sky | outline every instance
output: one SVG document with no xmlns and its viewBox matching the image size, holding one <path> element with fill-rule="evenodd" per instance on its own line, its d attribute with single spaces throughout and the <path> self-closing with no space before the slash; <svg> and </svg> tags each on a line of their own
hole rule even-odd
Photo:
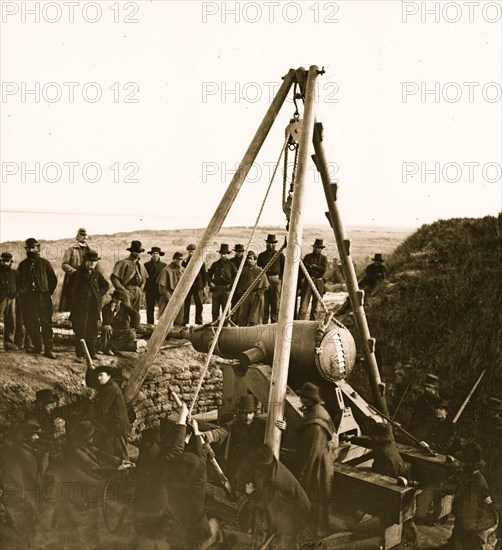
<svg viewBox="0 0 502 550">
<path fill-rule="evenodd" d="M 33 236 L 40 239 L 72 237 L 81 225 L 93 234 L 140 230 L 206 227 L 287 70 L 316 64 L 326 72 L 317 80 L 316 118 L 324 124 L 326 152 L 333 180 L 339 182 L 339 207 L 345 225 L 412 227 L 444 218 L 495 215 L 501 210 L 501 20 L 502 1 L 423 2 L 392 0 L 226 2 L 164 1 L 30 2 L 5 0 L 1 3 L 0 76 L 2 83 L 0 111 L 0 242 Z M 285 103 L 224 225 L 253 225 L 283 142 L 285 129 L 295 110 L 290 98 Z M 326 224 L 324 196 L 319 176 L 310 164 L 303 221 L 308 224 Z M 281 166 L 262 217 L 262 225 L 285 224 L 281 203 L 283 171 Z"/>
</svg>

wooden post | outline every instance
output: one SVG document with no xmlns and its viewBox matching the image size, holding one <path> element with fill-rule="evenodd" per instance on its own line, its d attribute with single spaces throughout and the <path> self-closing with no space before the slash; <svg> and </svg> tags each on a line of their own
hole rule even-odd
<svg viewBox="0 0 502 550">
<path fill-rule="evenodd" d="M 349 297 L 360 342 L 365 359 L 374 401 L 377 408 L 385 415 L 389 415 L 377 362 L 374 351 L 375 340 L 371 337 L 358 284 L 357 278 L 351 256 L 349 242 L 346 237 L 331 183 L 323 143 L 323 127 L 321 123 L 316 123 L 314 134 L 315 163 L 320 173 L 329 211 L 330 220 L 337 244 Z"/>
<path fill-rule="evenodd" d="M 230 183 L 203 235 L 174 292 L 156 326 L 148 343 L 147 350 L 138 362 L 130 377 L 124 392 L 125 401 L 129 403 L 133 401 L 143 383 L 148 371 L 165 339 L 179 311 L 183 305 L 185 298 L 195 279 L 204 261 L 205 255 L 205 247 L 216 238 L 227 215 L 281 108 L 295 79 L 295 69 L 290 69 L 262 121 Z"/>
<path fill-rule="evenodd" d="M 298 161 L 289 226 L 288 241 L 283 278 L 277 333 L 275 342 L 270 389 L 269 395 L 265 442 L 272 450 L 275 456 L 279 459 L 281 439 L 281 432 L 275 425 L 276 420 L 282 420 L 284 416 L 284 403 L 286 392 L 291 346 L 292 323 L 296 301 L 297 283 L 303 233 L 302 219 L 309 152 L 312 140 L 315 116 L 314 112 L 315 86 L 319 70 L 317 66 L 313 65 L 309 68 L 307 81 L 303 119 L 298 154 Z"/>
</svg>

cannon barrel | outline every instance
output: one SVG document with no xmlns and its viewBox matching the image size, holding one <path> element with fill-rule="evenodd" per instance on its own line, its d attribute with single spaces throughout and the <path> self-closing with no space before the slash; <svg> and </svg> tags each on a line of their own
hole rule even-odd
<svg viewBox="0 0 502 550">
<path fill-rule="evenodd" d="M 291 338 L 291 348 L 289 374 L 290 383 L 300 384 L 306 381 L 337 381 L 344 378 L 354 366 L 356 355 L 355 341 L 348 329 L 338 321 L 330 321 L 326 326 L 320 321 L 293 321 L 284 335 L 278 334 L 278 324 L 259 325 L 250 327 L 223 327 L 215 351 L 220 357 L 240 360 L 236 373 L 244 375 L 249 365 L 259 363 L 272 364 L 276 337 Z M 195 349 L 202 353 L 208 352 L 215 330 L 209 326 L 194 329 L 189 337 Z"/>
</svg>

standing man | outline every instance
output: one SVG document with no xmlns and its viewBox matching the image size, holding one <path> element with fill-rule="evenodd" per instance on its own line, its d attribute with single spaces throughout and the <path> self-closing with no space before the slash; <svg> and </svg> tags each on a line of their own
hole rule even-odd
<svg viewBox="0 0 502 550">
<path fill-rule="evenodd" d="M 184 271 L 184 269 L 181 264 L 184 255 L 180 252 L 174 252 L 171 263 L 162 270 L 157 279 L 160 296 L 159 311 L 159 317 L 163 313 L 175 289 L 179 282 Z M 183 319 L 184 309 L 182 308 L 177 314 L 173 324 L 175 326 L 183 326 Z"/>
<path fill-rule="evenodd" d="M 84 339 L 92 359 L 96 359 L 96 342 L 98 335 L 98 322 L 101 318 L 101 311 L 102 297 L 109 291 L 109 284 L 97 269 L 97 265 L 99 258 L 97 252 L 91 250 L 84 253 L 83 263 L 74 274 L 70 282 L 69 295 L 72 303 L 71 316 L 72 326 L 75 336 L 75 350 L 77 358 L 81 363 L 85 357 L 85 351 L 80 341 Z"/>
<path fill-rule="evenodd" d="M 313 246 L 313 252 L 305 256 L 303 261 L 308 273 L 312 279 L 317 290 L 322 297 L 325 290 L 325 282 L 324 278 L 328 265 L 328 257 L 321 253 L 325 247 L 322 239 L 316 239 Z M 301 299 L 298 318 L 301 320 L 306 320 L 311 298 L 312 298 L 312 304 L 310 316 L 310 320 L 316 320 L 318 317 L 318 300 L 313 294 L 310 284 L 304 276 L 303 279 L 300 294 Z"/>
<path fill-rule="evenodd" d="M 426 434 L 425 441 L 432 449 L 444 454 L 449 454 L 451 448 L 454 442 L 457 433 L 456 424 L 447 418 L 449 404 L 447 400 L 441 399 L 436 403 L 434 412 L 435 418 L 433 422 L 429 426 Z"/>
<path fill-rule="evenodd" d="M 428 432 L 435 421 L 435 412 L 437 403 L 440 398 L 439 393 L 440 377 L 430 373 L 426 374 L 423 386 L 423 390 L 415 402 L 410 422 L 409 431 L 420 440 L 424 440 Z"/>
<path fill-rule="evenodd" d="M 31 353 L 40 354 L 42 350 L 42 340 L 45 348 L 44 355 L 54 360 L 56 357 L 52 350 L 53 346 L 52 317 L 53 306 L 51 297 L 57 286 L 57 277 L 51 264 L 47 259 L 40 257 L 40 245 L 35 238 L 30 238 L 25 241 L 25 247 L 27 258 L 20 263 L 18 268 L 20 288 L 19 293 L 24 320 L 27 331 L 33 345 L 28 351 Z"/>
<path fill-rule="evenodd" d="M 212 320 L 215 321 L 219 318 L 220 312 L 224 311 L 232 285 L 237 273 L 237 269 L 234 264 L 227 258 L 230 252 L 228 244 L 222 243 L 219 250 L 220 258 L 210 266 L 208 273 L 208 279 L 211 295 L 212 293 Z"/>
<path fill-rule="evenodd" d="M 200 270 L 186 297 L 184 304 L 183 326 L 189 324 L 190 320 L 190 309 L 192 297 L 195 305 L 195 325 L 203 325 L 203 320 L 202 316 L 203 310 L 203 304 L 204 290 L 207 284 L 207 274 L 205 264 L 203 262 Z M 186 268 L 194 253 L 196 248 L 195 244 L 189 244 L 187 247 L 188 257 L 182 261 L 182 267 Z"/>
<path fill-rule="evenodd" d="M 58 309 L 61 312 L 67 312 L 71 311 L 70 283 L 72 275 L 76 273 L 77 269 L 84 263 L 84 254 L 90 250 L 88 243 L 88 235 L 85 228 L 79 228 L 76 237 L 76 243 L 69 247 L 64 254 L 61 267 L 65 274 Z M 101 271 L 99 267 L 97 271 Z"/>
<path fill-rule="evenodd" d="M 274 263 L 271 266 L 266 275 L 269 283 L 269 287 L 264 296 L 263 324 L 267 324 L 270 318 L 271 323 L 278 323 L 281 287 L 285 261 L 284 255 L 281 253 Z M 276 252 L 276 248 L 277 240 L 275 234 L 268 234 L 266 241 L 266 250 L 262 252 L 258 255 L 257 262 L 258 267 L 263 269 Z"/>
<path fill-rule="evenodd" d="M 371 259 L 373 263 L 367 266 L 365 270 L 365 276 L 359 283 L 360 288 L 364 289 L 368 292 L 372 292 L 380 282 L 384 281 L 387 277 L 387 271 L 383 263 L 384 261 L 382 253 L 375 253 L 374 257 Z"/>
<path fill-rule="evenodd" d="M 4 327 L 3 341 L 5 351 L 14 350 L 18 349 L 14 342 L 15 329 L 16 325 L 16 299 L 18 288 L 18 272 L 12 268 L 12 254 L 8 252 L 2 252 L 0 259 L 0 319 L 3 315 Z"/>
<path fill-rule="evenodd" d="M 154 315 L 155 305 L 159 305 L 160 296 L 157 282 L 157 278 L 160 273 L 167 265 L 167 264 L 159 259 L 166 254 L 158 247 L 152 247 L 148 254 L 151 255 L 151 260 L 145 263 L 144 266 L 148 274 L 148 277 L 145 284 L 146 311 L 147 317 L 147 322 L 150 326 L 154 324 Z"/>
<path fill-rule="evenodd" d="M 254 326 L 260 324 L 263 317 L 264 299 L 264 295 L 268 289 L 269 285 L 267 277 L 257 265 L 257 255 L 252 251 L 248 251 L 247 261 L 237 285 L 236 294 L 242 296 L 247 290 L 255 279 L 262 274 L 261 278 L 254 288 L 251 293 L 242 304 L 237 312 L 239 326 Z"/>
<path fill-rule="evenodd" d="M 126 249 L 130 252 L 129 257 L 116 262 L 110 279 L 114 287 L 118 290 L 122 290 L 126 292 L 128 303 L 133 309 L 139 313 L 141 305 L 143 292 L 142 290 L 148 277 L 148 274 L 144 266 L 140 261 L 141 254 L 145 251 L 140 241 L 133 240 L 130 247 Z"/>
</svg>

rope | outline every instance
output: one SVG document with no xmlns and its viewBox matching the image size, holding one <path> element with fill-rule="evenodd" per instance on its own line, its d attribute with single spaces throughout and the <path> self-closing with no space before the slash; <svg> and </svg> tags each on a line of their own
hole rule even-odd
<svg viewBox="0 0 502 550">
<path fill-rule="evenodd" d="M 201 389 L 206 374 L 209 368 L 210 363 L 220 335 L 231 305 L 231 300 L 234 294 L 245 263 L 244 259 L 240 264 L 226 303 L 224 310 L 219 319 L 218 326 L 213 339 L 209 348 L 204 367 L 198 382 L 193 399 L 189 408 L 189 412 L 191 415 Z M 258 214 L 250 237 L 246 245 L 244 257 L 246 257 L 257 228 L 269 194 L 283 154 L 288 142 L 288 138 L 286 138 L 278 159 L 264 198 Z"/>
<path fill-rule="evenodd" d="M 300 260 L 300 266 L 302 270 L 304 275 L 308 282 L 319 304 L 321 304 L 325 314 L 329 314 L 329 311 L 313 281 L 304 264 L 302 260 Z"/>
</svg>

